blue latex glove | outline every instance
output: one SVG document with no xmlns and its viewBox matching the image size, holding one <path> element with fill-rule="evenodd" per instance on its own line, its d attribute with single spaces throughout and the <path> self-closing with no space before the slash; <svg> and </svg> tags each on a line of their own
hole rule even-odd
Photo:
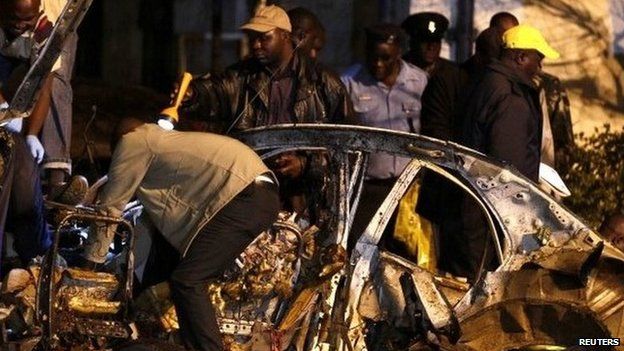
<svg viewBox="0 0 624 351">
<path fill-rule="evenodd" d="M 26 143 L 31 153 L 38 164 L 43 160 L 44 154 L 44 149 L 42 145 L 37 137 L 33 135 L 27 135 L 26 138 Z"/>
<path fill-rule="evenodd" d="M 6 129 L 12 132 L 16 133 L 20 133 L 22 129 L 22 118 L 17 118 L 12 120 L 11 120 L 3 126 Z"/>
<path fill-rule="evenodd" d="M 23 119 L 19 118 L 17 119 L 13 119 L 7 122 L 6 120 L 2 122 L 1 127 L 5 128 L 5 129 L 15 133 L 20 133 L 22 128 L 22 120 Z M 4 111 L 8 109 L 10 105 L 6 102 L 2 102 L 1 104 L 0 102 L 0 111 Z"/>
</svg>

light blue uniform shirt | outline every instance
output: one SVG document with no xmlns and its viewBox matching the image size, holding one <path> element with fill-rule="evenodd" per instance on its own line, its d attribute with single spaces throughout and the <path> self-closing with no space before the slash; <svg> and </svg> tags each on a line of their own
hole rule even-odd
<svg viewBox="0 0 624 351">
<path fill-rule="evenodd" d="M 394 85 L 390 88 L 370 75 L 367 69 L 361 65 L 351 66 L 341 78 L 347 89 L 352 99 L 357 121 L 361 125 L 408 132 L 420 132 L 421 97 L 427 82 L 427 76 L 425 72 L 417 67 L 401 60 L 400 72 Z M 380 153 L 370 155 L 367 179 L 384 179 L 398 177 L 411 159 Z"/>
</svg>

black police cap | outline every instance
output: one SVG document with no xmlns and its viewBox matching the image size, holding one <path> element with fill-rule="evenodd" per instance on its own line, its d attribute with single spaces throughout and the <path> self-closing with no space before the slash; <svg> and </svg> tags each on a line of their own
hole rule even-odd
<svg viewBox="0 0 624 351">
<path fill-rule="evenodd" d="M 381 43 L 394 44 L 400 47 L 405 46 L 406 36 L 403 30 L 398 25 L 387 23 L 383 23 L 372 26 L 366 28 L 365 31 L 367 43 L 371 44 L 374 43 Z"/>
<path fill-rule="evenodd" d="M 421 12 L 409 16 L 402 22 L 401 26 L 412 39 L 420 41 L 437 41 L 442 39 L 449 26 L 449 21 L 446 17 L 439 13 L 433 12 Z"/>
</svg>

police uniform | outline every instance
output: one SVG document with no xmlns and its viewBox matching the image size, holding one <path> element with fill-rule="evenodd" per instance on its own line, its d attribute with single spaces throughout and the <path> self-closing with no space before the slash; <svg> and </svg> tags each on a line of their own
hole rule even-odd
<svg viewBox="0 0 624 351">
<path fill-rule="evenodd" d="M 402 60 L 401 67 L 396 82 L 392 87 L 388 87 L 374 78 L 362 65 L 354 65 L 341 78 L 351 97 L 354 107 L 357 122 L 362 125 L 415 133 L 420 131 L 421 96 L 427 83 L 427 78 L 424 71 Z M 394 156 L 380 153 L 371 155 L 367 175 L 367 179 L 380 179 L 397 178 L 409 162 L 409 158 Z"/>
<path fill-rule="evenodd" d="M 388 86 L 372 75 L 366 67 L 358 65 L 352 67 L 341 77 L 353 102 L 357 123 L 361 125 L 415 133 L 420 133 L 420 123 L 421 97 L 427 82 L 427 75 L 423 70 L 400 59 L 400 67 L 396 80 L 392 86 Z M 396 180 L 409 162 L 409 158 L 394 156 L 382 153 L 372 153 L 370 157 L 361 197 L 367 200 L 361 202 L 355 215 L 352 231 L 355 235 L 350 236 L 349 247 L 353 246 L 359 234 L 361 234 L 379 206 L 387 196 Z M 384 232 L 381 245 L 392 245 L 391 234 L 394 230 L 394 215 Z M 391 43 L 395 40 L 392 36 L 388 39 L 382 39 L 377 42 Z"/>
</svg>

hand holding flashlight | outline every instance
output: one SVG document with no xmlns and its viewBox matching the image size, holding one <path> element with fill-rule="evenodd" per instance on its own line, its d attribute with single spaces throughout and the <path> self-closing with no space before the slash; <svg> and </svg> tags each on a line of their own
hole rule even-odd
<svg viewBox="0 0 624 351">
<path fill-rule="evenodd" d="M 166 130 L 172 130 L 179 119 L 178 109 L 182 102 L 188 89 L 190 83 L 192 79 L 192 75 L 185 71 L 179 84 L 179 88 L 174 96 L 172 100 L 172 105 L 166 108 L 160 112 L 158 121 L 158 125 L 162 128 Z"/>
</svg>

